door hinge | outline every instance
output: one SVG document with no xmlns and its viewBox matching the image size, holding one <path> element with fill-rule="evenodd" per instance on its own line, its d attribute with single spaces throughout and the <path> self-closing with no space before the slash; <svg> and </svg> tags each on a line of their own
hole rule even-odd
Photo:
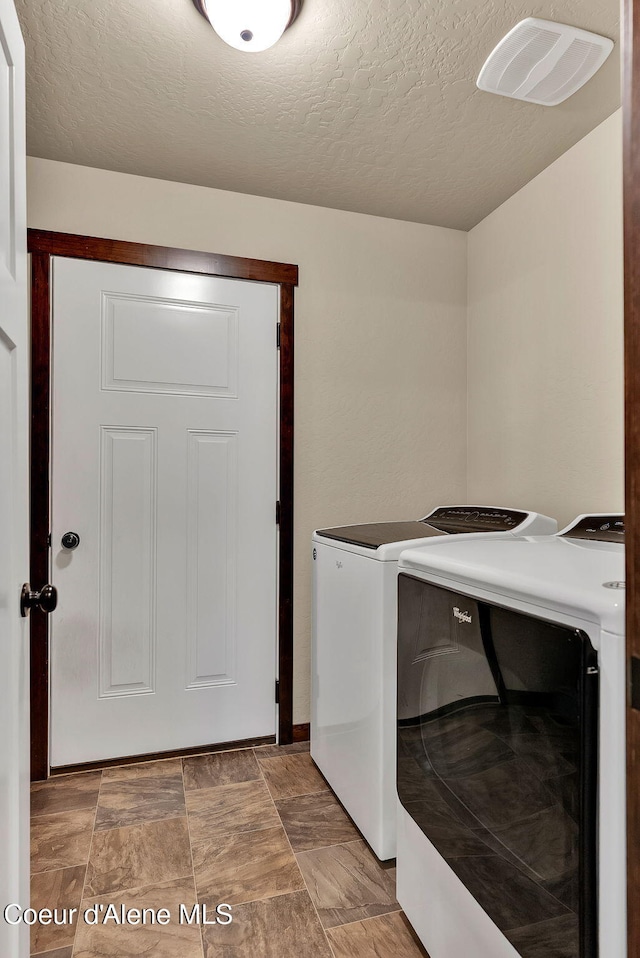
<svg viewBox="0 0 640 958">
<path fill-rule="evenodd" d="M 280 349 L 281 345 L 281 324 L 277 322 L 277 348 Z"/>
<path fill-rule="evenodd" d="M 631 687 L 630 689 L 631 709 L 640 710 L 640 658 L 633 656 L 631 657 L 630 680 Z"/>
<path fill-rule="evenodd" d="M 47 537 L 47 547 L 50 548 L 52 544 L 52 536 L 50 532 Z"/>
<path fill-rule="evenodd" d="M 279 680 L 276 680 L 275 685 L 275 703 L 279 705 L 280 697 L 280 685 Z"/>
<path fill-rule="evenodd" d="M 280 525 L 281 513 L 281 504 L 279 500 L 276 503 L 276 524 Z"/>
</svg>

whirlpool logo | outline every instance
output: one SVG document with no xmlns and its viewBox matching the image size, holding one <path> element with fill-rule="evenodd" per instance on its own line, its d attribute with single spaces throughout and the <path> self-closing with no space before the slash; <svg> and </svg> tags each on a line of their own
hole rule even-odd
<svg viewBox="0 0 640 958">
<path fill-rule="evenodd" d="M 462 623 L 471 623 L 472 619 L 471 615 L 467 612 L 461 612 L 458 607 L 453 607 L 453 614 L 455 619 Z"/>
</svg>

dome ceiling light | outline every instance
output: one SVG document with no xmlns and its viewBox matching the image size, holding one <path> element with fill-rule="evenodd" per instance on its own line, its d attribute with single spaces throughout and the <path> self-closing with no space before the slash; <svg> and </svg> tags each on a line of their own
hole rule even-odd
<svg viewBox="0 0 640 958">
<path fill-rule="evenodd" d="M 222 40 L 236 49 L 247 52 L 261 52 L 273 46 L 297 17 L 302 5 L 302 0 L 192 0 L 200 13 L 205 17 Z"/>
</svg>

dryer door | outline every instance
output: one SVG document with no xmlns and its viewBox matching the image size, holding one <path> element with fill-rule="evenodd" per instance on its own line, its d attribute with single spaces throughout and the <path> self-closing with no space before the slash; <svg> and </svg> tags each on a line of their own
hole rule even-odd
<svg viewBox="0 0 640 958">
<path fill-rule="evenodd" d="M 595 847 L 598 674 L 596 654 L 585 633 L 485 603 L 401 573 L 399 579 L 398 682 L 398 794 L 402 804 L 459 879 L 524 958 L 595 958 L 597 952 Z"/>
</svg>

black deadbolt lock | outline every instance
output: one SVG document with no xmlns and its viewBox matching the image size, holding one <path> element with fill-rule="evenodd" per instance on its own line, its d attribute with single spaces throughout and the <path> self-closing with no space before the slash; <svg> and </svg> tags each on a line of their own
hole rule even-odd
<svg viewBox="0 0 640 958">
<path fill-rule="evenodd" d="M 80 538 L 78 534 L 74 532 L 67 532 L 62 536 L 61 543 L 62 547 L 68 550 L 73 550 L 77 548 L 80 543 Z"/>
</svg>

